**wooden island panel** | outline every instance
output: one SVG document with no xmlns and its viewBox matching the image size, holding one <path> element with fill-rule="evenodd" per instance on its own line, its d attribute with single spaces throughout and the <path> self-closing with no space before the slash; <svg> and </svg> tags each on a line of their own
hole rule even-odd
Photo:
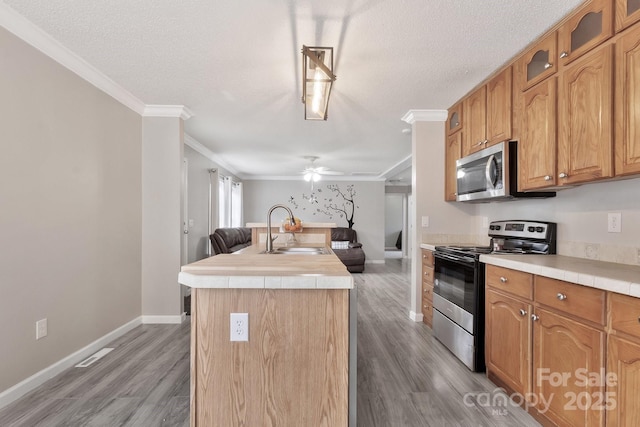
<svg viewBox="0 0 640 427">
<path fill-rule="evenodd" d="M 336 427 L 348 425 L 349 337 L 349 289 L 193 289 L 191 357 L 191 427 L 214 426 L 316 426 Z M 249 342 L 230 342 L 230 313 L 249 313 Z"/>
</svg>

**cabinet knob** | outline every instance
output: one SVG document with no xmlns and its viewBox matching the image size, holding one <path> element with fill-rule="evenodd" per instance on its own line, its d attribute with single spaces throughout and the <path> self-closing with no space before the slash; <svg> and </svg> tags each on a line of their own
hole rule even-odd
<svg viewBox="0 0 640 427">
<path fill-rule="evenodd" d="M 488 139 L 486 139 L 483 141 L 483 145 L 486 145 L 488 143 Z"/>
<path fill-rule="evenodd" d="M 524 315 L 525 317 L 527 313 L 524 309 L 520 309 L 519 311 L 520 315 L 524 317 Z"/>
<path fill-rule="evenodd" d="M 559 177 L 562 178 L 567 178 L 569 175 L 566 173 L 563 172 L 559 174 Z"/>
<path fill-rule="evenodd" d="M 506 283 L 508 279 L 504 277 L 500 277 L 500 281 L 503 283 Z"/>
<path fill-rule="evenodd" d="M 566 51 L 563 51 L 562 53 L 561 51 L 560 58 L 565 58 L 569 56 L 569 55 Z"/>
<path fill-rule="evenodd" d="M 565 294 L 559 293 L 557 295 L 557 299 L 561 301 L 563 301 L 567 299 L 567 296 Z"/>
<path fill-rule="evenodd" d="M 539 316 L 535 314 L 532 314 L 531 317 L 532 320 L 535 321 L 539 320 Z"/>
<path fill-rule="evenodd" d="M 544 178 L 545 181 L 549 181 L 553 178 L 549 175 L 546 175 Z"/>
<path fill-rule="evenodd" d="M 478 141 L 475 145 L 474 143 L 474 147 L 477 147 L 483 145 L 484 142 L 482 141 Z"/>
<path fill-rule="evenodd" d="M 459 126 L 460 124 L 461 123 L 457 122 L 453 125 L 455 126 Z"/>
<path fill-rule="evenodd" d="M 552 67 L 554 65 L 551 63 L 547 63 L 544 65 L 544 69 L 548 69 Z"/>
</svg>

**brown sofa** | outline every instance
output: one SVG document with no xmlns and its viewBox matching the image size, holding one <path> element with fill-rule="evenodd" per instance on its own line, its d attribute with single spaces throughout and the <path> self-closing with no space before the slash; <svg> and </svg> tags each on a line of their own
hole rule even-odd
<svg viewBox="0 0 640 427">
<path fill-rule="evenodd" d="M 364 271 L 365 259 L 365 254 L 362 248 L 362 244 L 358 242 L 356 230 L 344 227 L 332 228 L 331 235 L 332 242 L 348 242 L 346 249 L 334 249 L 332 244 L 332 249 L 333 251 L 347 268 L 348 271 L 352 273 L 359 273 Z"/>
<path fill-rule="evenodd" d="M 252 245 L 251 229 L 244 227 L 236 227 L 234 228 L 219 228 L 215 230 L 213 234 L 210 235 L 210 239 L 213 249 L 214 255 L 226 253 L 232 253 Z"/>
</svg>

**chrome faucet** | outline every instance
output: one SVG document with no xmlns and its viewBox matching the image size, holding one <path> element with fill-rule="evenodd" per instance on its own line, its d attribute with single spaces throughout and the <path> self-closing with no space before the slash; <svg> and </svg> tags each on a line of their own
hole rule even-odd
<svg viewBox="0 0 640 427">
<path fill-rule="evenodd" d="M 289 214 L 290 221 L 291 225 L 295 226 L 295 221 L 294 214 L 289 207 L 279 204 L 271 207 L 267 214 L 267 232 L 266 249 L 266 253 L 273 253 L 273 242 L 278 236 L 272 239 L 271 224 L 271 215 L 273 211 L 277 208 L 281 208 L 286 209 Z"/>
</svg>

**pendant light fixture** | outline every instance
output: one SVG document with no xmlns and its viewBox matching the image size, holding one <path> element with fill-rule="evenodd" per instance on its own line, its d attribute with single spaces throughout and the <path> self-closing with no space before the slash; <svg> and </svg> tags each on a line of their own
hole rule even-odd
<svg viewBox="0 0 640 427">
<path fill-rule="evenodd" d="M 333 82 L 337 79 L 333 72 L 333 47 L 308 47 L 303 45 L 302 50 L 303 80 L 302 97 L 302 101 L 305 105 L 305 120 L 327 120 L 327 116 L 328 104 Z"/>
</svg>

